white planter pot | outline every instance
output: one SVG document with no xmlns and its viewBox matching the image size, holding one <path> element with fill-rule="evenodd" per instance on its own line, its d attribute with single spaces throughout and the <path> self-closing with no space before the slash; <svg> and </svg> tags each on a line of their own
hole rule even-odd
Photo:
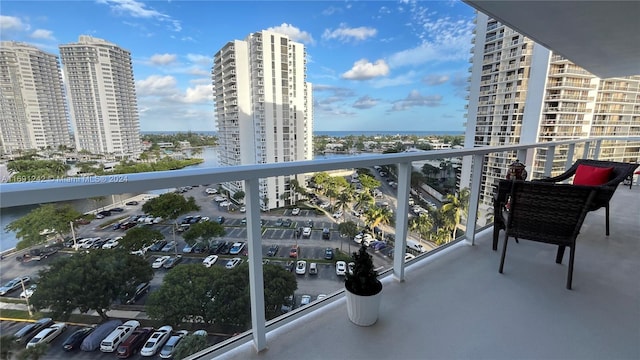
<svg viewBox="0 0 640 360">
<path fill-rule="evenodd" d="M 348 318 L 349 317 L 350 321 L 359 326 L 369 326 L 374 324 L 377 320 L 381 301 L 382 291 L 381 291 L 375 295 L 367 296 L 362 296 L 351 293 L 348 289 L 346 289 Z"/>
</svg>

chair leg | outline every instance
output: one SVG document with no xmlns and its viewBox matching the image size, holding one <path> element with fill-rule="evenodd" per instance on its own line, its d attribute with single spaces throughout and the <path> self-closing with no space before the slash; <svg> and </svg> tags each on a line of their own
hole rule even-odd
<svg viewBox="0 0 640 360">
<path fill-rule="evenodd" d="M 565 249 L 566 246 L 562 245 L 559 245 L 558 248 L 556 258 L 556 260 L 555 260 L 557 264 L 561 264 L 562 262 L 563 257 Z"/>
<path fill-rule="evenodd" d="M 500 227 L 498 226 L 494 223 L 493 236 L 493 240 L 492 247 L 493 251 L 497 251 L 498 242 L 499 238 Z"/>
<path fill-rule="evenodd" d="M 501 256 L 501 260 L 499 269 L 499 273 L 503 273 L 503 270 L 506 252 L 507 249 L 508 235 L 506 235 L 506 231 L 505 230 L 505 235 L 503 249 Z"/>
<path fill-rule="evenodd" d="M 566 288 L 570 290 L 572 289 L 572 279 L 573 267 L 575 251 L 575 242 L 570 248 L 570 254 L 569 261 L 568 274 Z"/>
<path fill-rule="evenodd" d="M 605 206 L 606 225 L 606 236 L 609 236 L 610 232 L 609 221 L 609 204 L 608 202 Z"/>
</svg>

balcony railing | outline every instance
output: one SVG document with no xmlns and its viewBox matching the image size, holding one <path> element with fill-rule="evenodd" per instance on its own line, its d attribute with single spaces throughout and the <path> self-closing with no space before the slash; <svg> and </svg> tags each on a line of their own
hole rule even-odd
<svg viewBox="0 0 640 360">
<path fill-rule="evenodd" d="M 451 242 L 449 246 L 437 248 L 446 252 L 458 251 L 458 244 L 464 242 L 473 245 L 481 229 L 478 225 L 479 195 L 482 191 L 483 167 L 487 155 L 517 152 L 519 159 L 526 159 L 527 152 L 536 149 L 544 150 L 547 158 L 553 158 L 557 147 L 568 148 L 562 155 L 567 168 L 575 159 L 593 153 L 597 159 L 603 141 L 612 140 L 632 142 L 640 142 L 640 137 L 606 137 L 541 143 L 389 154 L 309 161 L 211 168 L 202 168 L 126 175 L 126 181 L 113 181 L 109 176 L 82 178 L 78 181 L 61 179 L 48 181 L 2 184 L 0 208 L 90 198 L 114 194 L 131 193 L 140 193 L 152 190 L 174 188 L 192 184 L 217 183 L 243 181 L 246 194 L 248 253 L 252 330 L 240 339 L 251 337 L 255 350 L 262 351 L 268 347 L 267 333 L 273 331 L 299 317 L 325 307 L 330 312 L 341 293 L 331 297 L 325 302 L 319 302 L 268 322 L 265 320 L 260 215 L 260 179 L 297 174 L 308 174 L 339 169 L 372 167 L 378 165 L 395 165 L 397 170 L 397 198 L 394 253 L 404 255 L 408 233 L 408 212 L 411 187 L 412 162 L 467 157 L 471 157 L 470 197 L 466 231 L 464 236 Z M 388 285 L 405 281 L 406 264 L 402 256 L 396 256 L 385 280 Z M 234 347 L 238 339 L 234 338 L 200 352 L 199 358 L 208 358 L 225 352 L 227 346 Z M 485 315 L 476 313 L 468 315 L 479 317 L 478 321 L 492 322 L 490 318 L 480 319 Z M 428 258 L 443 251 L 433 251 L 422 256 L 418 260 Z M 475 298 L 465 299 L 472 303 L 483 300 L 480 292 Z M 518 300 L 503 299 L 511 306 L 518 306 Z M 553 163 L 544 168 L 544 175 L 550 175 Z M 426 294 L 416 302 L 426 301 L 430 296 Z M 508 306 L 504 304 L 486 304 L 493 307 Z M 415 343 L 416 349 L 424 349 L 424 345 Z M 558 282 L 558 291 L 567 291 Z M 474 357 L 470 354 L 457 354 L 461 357 Z M 601 227 L 589 231 L 604 231 Z M 439 334 L 422 334 L 427 337 Z M 448 327 L 456 324 L 441 324 Z M 402 287 L 394 286 L 400 292 Z M 528 326 L 532 324 L 521 324 L 518 326 Z M 393 341 L 388 345 L 393 349 Z M 406 325 L 409 332 L 412 326 Z M 582 154 L 577 153 L 578 149 L 582 150 Z M 425 302 L 424 307 L 431 306 Z M 637 311 L 631 317 L 638 315 Z"/>
</svg>

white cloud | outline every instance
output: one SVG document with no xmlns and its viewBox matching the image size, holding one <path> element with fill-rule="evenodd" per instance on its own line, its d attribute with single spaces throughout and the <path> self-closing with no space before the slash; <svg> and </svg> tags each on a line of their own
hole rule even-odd
<svg viewBox="0 0 640 360">
<path fill-rule="evenodd" d="M 367 59 L 362 59 L 357 61 L 351 69 L 343 74 L 342 73 L 342 78 L 352 80 L 366 80 L 381 76 L 386 76 L 389 72 L 389 67 L 385 61 L 381 59 L 376 61 L 375 63 L 370 63 Z"/>
<path fill-rule="evenodd" d="M 187 88 L 186 93 L 184 98 L 184 102 L 189 104 L 200 103 L 205 103 L 209 102 L 213 105 L 213 86 L 210 84 L 206 85 L 197 85 L 193 88 Z"/>
<path fill-rule="evenodd" d="M 335 30 L 327 29 L 323 32 L 322 38 L 326 40 L 337 39 L 343 42 L 358 41 L 362 41 L 368 38 L 373 37 L 377 34 L 377 30 L 373 28 L 365 27 L 350 28 L 345 25 L 347 24 L 340 24 L 339 28 Z"/>
<path fill-rule="evenodd" d="M 17 17 L 10 16 L 0 15 L 0 30 L 5 31 L 26 31 L 30 28 L 28 24 L 23 23 L 21 19 Z"/>
<path fill-rule="evenodd" d="M 374 88 L 383 88 L 387 87 L 407 85 L 414 84 L 417 80 L 418 76 L 415 71 L 410 71 L 408 72 L 391 78 L 391 77 L 375 79 L 370 82 L 370 85 Z"/>
<path fill-rule="evenodd" d="M 430 107 L 435 107 L 440 106 L 443 98 L 441 95 L 428 95 L 424 96 L 420 94 L 417 90 L 412 90 L 406 99 L 395 101 L 391 110 L 392 111 L 401 111 L 409 109 L 413 107 L 421 107 L 425 106 Z"/>
<path fill-rule="evenodd" d="M 424 77 L 422 81 L 428 85 L 433 86 L 440 85 L 446 83 L 450 79 L 448 75 L 444 75 L 432 74 Z"/>
<path fill-rule="evenodd" d="M 312 44 L 316 43 L 311 34 L 301 30 L 294 26 L 289 24 L 284 23 L 279 26 L 275 27 L 271 27 L 266 30 L 271 31 L 278 33 L 289 36 L 291 40 L 299 42 L 306 44 Z"/>
<path fill-rule="evenodd" d="M 178 57 L 174 54 L 155 54 L 151 56 L 150 60 L 152 64 L 157 65 L 168 65 L 174 63 Z"/>
<path fill-rule="evenodd" d="M 191 54 L 191 53 L 186 55 L 186 57 L 189 61 L 202 65 L 206 65 L 211 66 L 213 62 L 213 56 L 204 55 L 200 54 Z"/>
<path fill-rule="evenodd" d="M 178 32 L 182 30 L 180 21 L 172 19 L 170 16 L 149 8 L 146 8 L 146 4 L 133 0 L 97 0 L 97 3 L 107 5 L 116 13 L 130 16 L 135 18 L 152 19 L 165 23 L 169 23 L 173 31 Z"/>
<path fill-rule="evenodd" d="M 176 87 L 177 83 L 176 79 L 172 76 L 152 75 L 145 79 L 136 81 L 136 91 L 138 96 L 173 96 L 177 95 L 178 91 Z"/>
<path fill-rule="evenodd" d="M 362 97 L 356 100 L 356 101 L 353 105 L 354 108 L 363 109 L 368 109 L 373 107 L 377 105 L 379 101 L 366 95 Z"/>
<path fill-rule="evenodd" d="M 37 39 L 54 40 L 56 39 L 52 36 L 53 32 L 49 30 L 41 29 L 36 29 L 31 35 L 32 38 Z"/>
<path fill-rule="evenodd" d="M 210 71 L 208 71 L 199 67 L 195 66 L 193 66 L 186 70 L 186 73 L 190 75 L 199 76 L 206 76 L 210 75 Z M 209 81 L 211 81 L 210 78 Z"/>
</svg>

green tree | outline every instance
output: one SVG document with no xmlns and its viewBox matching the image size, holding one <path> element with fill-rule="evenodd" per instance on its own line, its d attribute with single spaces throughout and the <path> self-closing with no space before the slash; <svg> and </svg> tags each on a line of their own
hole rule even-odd
<svg viewBox="0 0 640 360">
<path fill-rule="evenodd" d="M 150 317 L 176 326 L 185 320 L 232 327 L 238 330 L 246 329 L 250 321 L 248 266 L 243 264 L 231 270 L 215 266 L 208 269 L 199 264 L 186 264 L 175 268 L 166 275 L 162 285 L 158 290 L 151 293 L 146 305 L 147 313 Z M 280 309 L 286 297 L 294 292 L 297 288 L 295 275 L 279 266 L 266 264 L 264 268 L 265 300 L 265 310 L 268 320 L 278 314 L 274 309 Z M 182 299 L 178 303 L 175 299 Z"/>
<path fill-rule="evenodd" d="M 349 220 L 341 223 L 337 226 L 341 236 L 340 250 L 342 251 L 342 244 L 343 246 L 342 240 L 345 236 L 348 240 L 347 241 L 349 250 L 349 254 L 351 252 L 350 248 L 351 244 L 351 240 L 358 234 L 358 225 L 354 222 Z"/>
<path fill-rule="evenodd" d="M 393 213 L 388 208 L 384 207 L 380 207 L 374 206 L 368 210 L 364 213 L 365 223 L 372 229 L 377 226 L 381 224 L 386 225 L 393 223 Z"/>
<path fill-rule="evenodd" d="M 245 192 L 243 191 L 238 191 L 233 194 L 233 199 L 237 201 L 235 202 L 241 203 L 245 197 Z"/>
<path fill-rule="evenodd" d="M 342 219 L 344 220 L 345 215 L 349 210 L 351 206 L 351 202 L 353 201 L 354 195 L 353 190 L 349 187 L 348 187 L 338 194 L 336 203 L 335 208 L 338 209 L 342 210 L 343 214 L 342 215 Z"/>
<path fill-rule="evenodd" d="M 208 347 L 207 338 L 208 337 L 204 336 L 190 334 L 180 341 L 176 347 L 173 357 L 174 359 L 179 360 L 183 359 L 204 349 Z"/>
<path fill-rule="evenodd" d="M 446 197 L 446 203 L 443 204 L 441 209 L 444 215 L 450 218 L 449 219 L 448 223 L 453 223 L 452 229 L 449 229 L 452 231 L 451 238 L 454 239 L 456 234 L 456 230 L 461 222 L 461 219 L 463 215 L 467 218 L 469 197 L 470 192 L 468 188 L 465 188 L 455 195 L 449 194 Z"/>
<path fill-rule="evenodd" d="M 120 246 L 128 251 L 136 251 L 151 245 L 157 240 L 161 240 L 165 238 L 163 234 L 159 231 L 151 228 L 147 226 L 138 226 L 140 227 L 135 227 L 127 231 L 126 235 L 119 241 Z"/>
<path fill-rule="evenodd" d="M 192 211 L 196 211 L 200 210 L 200 206 L 196 204 L 195 199 L 192 197 L 186 198 L 182 195 L 174 193 L 166 193 L 149 200 L 142 206 L 142 210 L 146 213 L 157 217 L 161 217 L 165 219 L 176 219 L 181 215 Z"/>
<path fill-rule="evenodd" d="M 47 352 L 49 347 L 49 343 L 40 343 L 35 346 L 27 348 L 18 353 L 17 360 L 38 360 L 44 357 Z"/>
<path fill-rule="evenodd" d="M 364 189 L 368 191 L 378 187 L 381 185 L 381 182 L 369 175 L 363 174 L 364 175 L 359 175 L 359 180 Z"/>
<path fill-rule="evenodd" d="M 53 229 L 58 236 L 69 233 L 72 221 L 80 217 L 82 214 L 74 209 L 69 205 L 57 206 L 53 204 L 44 204 L 33 210 L 26 215 L 12 222 L 4 228 L 8 231 L 12 231 L 16 233 L 16 237 L 20 239 L 16 246 L 17 249 L 23 249 L 32 246 L 44 243 L 47 237 L 39 234 L 46 229 Z"/>
<path fill-rule="evenodd" d="M 14 340 L 13 336 L 8 334 L 3 334 L 0 338 L 0 360 L 7 360 L 11 359 L 16 350 L 17 346 L 16 342 Z"/>
<path fill-rule="evenodd" d="M 201 241 L 209 243 L 212 238 L 225 236 L 226 232 L 225 228 L 219 223 L 210 221 L 200 222 L 191 225 L 189 229 L 183 235 L 184 241 L 193 246 L 196 242 Z"/>
<path fill-rule="evenodd" d="M 418 216 L 411 218 L 409 222 L 409 229 L 418 233 L 421 240 L 424 236 L 430 240 L 433 227 L 433 222 L 430 216 L 423 213 Z"/>
<path fill-rule="evenodd" d="M 363 192 L 357 195 L 356 195 L 355 199 L 356 207 L 359 209 L 366 208 L 370 207 L 375 204 L 375 200 L 373 196 L 368 192 Z"/>
<path fill-rule="evenodd" d="M 77 309 L 83 314 L 93 309 L 104 319 L 108 318 L 106 313 L 111 307 L 115 300 L 120 299 L 125 293 L 133 293 L 138 284 L 150 281 L 153 277 L 153 271 L 149 263 L 139 256 L 131 255 L 125 251 L 112 249 L 113 250 L 99 250 L 86 253 L 78 253 L 71 257 L 62 258 L 52 263 L 49 268 L 40 271 L 39 276 L 38 291 L 34 293 L 30 300 L 35 309 L 50 309 L 54 318 L 68 319 L 72 312 Z"/>
</svg>

